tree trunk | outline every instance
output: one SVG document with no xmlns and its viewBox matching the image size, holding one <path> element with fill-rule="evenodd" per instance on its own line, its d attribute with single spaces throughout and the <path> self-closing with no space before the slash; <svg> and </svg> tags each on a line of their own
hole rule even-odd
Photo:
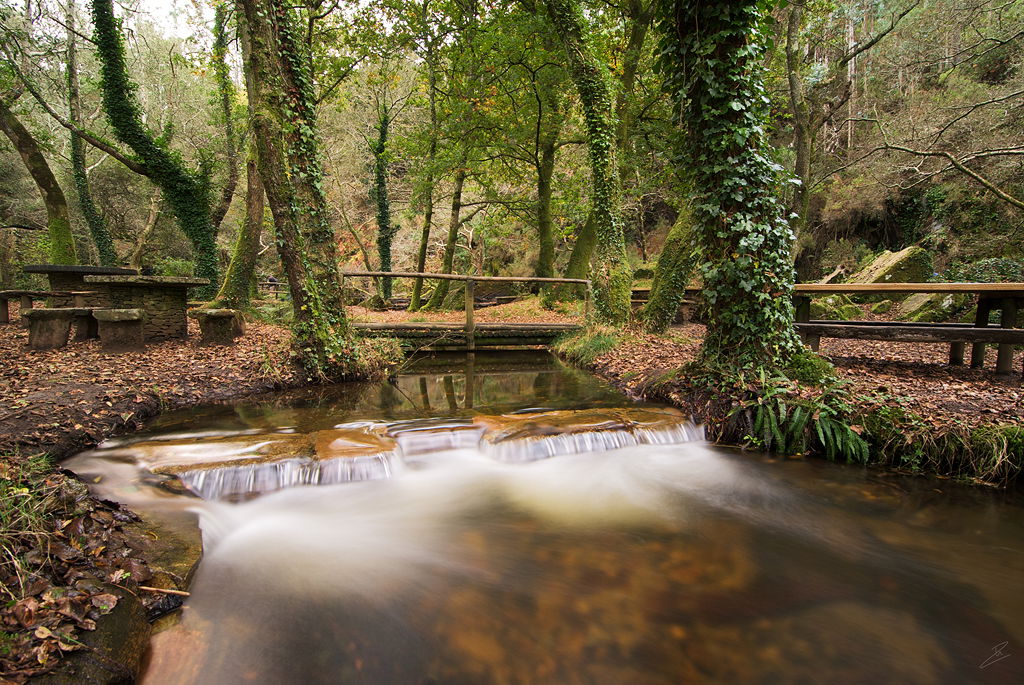
<svg viewBox="0 0 1024 685">
<path fill-rule="evenodd" d="M 537 169 L 537 222 L 539 253 L 535 273 L 537 277 L 548 278 L 554 276 L 554 249 L 553 222 L 551 208 L 553 189 L 552 179 L 555 167 L 555 163 L 557 128 L 554 136 L 547 136 L 542 142 L 540 164 Z"/>
<path fill-rule="evenodd" d="M 666 4 L 661 24 L 666 33 L 661 44 L 661 68 L 680 108 L 681 120 L 689 135 L 676 151 L 695 196 L 692 203 L 693 225 L 704 295 L 708 305 L 708 324 L 700 358 L 705 367 L 737 377 L 758 368 L 772 374 L 781 373 L 793 354 L 802 348 L 793 327 L 794 313 L 792 301 L 794 273 L 790 256 L 793 234 L 786 221 L 784 204 L 779 199 L 777 168 L 767 151 L 768 110 L 762 62 L 766 44 L 764 11 L 758 0 L 737 0 L 728 3 L 701 4 L 678 0 Z"/>
<path fill-rule="evenodd" d="M 669 233 L 657 263 L 649 299 L 641 314 L 645 330 L 652 333 L 663 333 L 674 320 L 683 300 L 694 266 L 692 255 L 694 248 L 690 212 L 683 211 Z"/>
<path fill-rule="evenodd" d="M 140 107 L 135 96 L 136 85 L 129 78 L 122 37 L 118 23 L 114 16 L 112 0 L 91 0 L 96 45 L 101 64 L 101 82 L 104 108 L 108 119 L 118 138 L 133 150 L 151 180 L 162 189 L 165 201 L 174 213 L 184 233 L 192 244 L 196 275 L 210 280 L 210 284 L 197 292 L 197 297 L 211 297 L 216 291 L 218 276 L 218 260 L 215 228 L 211 219 L 208 179 L 201 174 L 187 168 L 179 156 L 152 135 L 143 124 Z"/>
<path fill-rule="evenodd" d="M 424 192 L 424 220 L 421 232 L 417 255 L 416 268 L 417 272 L 424 272 L 426 267 L 426 260 L 433 217 L 434 167 L 437 150 L 437 138 L 436 71 L 432 55 L 428 53 L 427 61 L 428 73 L 428 88 L 430 123 L 430 138 L 427 159 L 427 174 Z M 417 278 L 414 282 L 408 311 L 413 312 L 418 311 L 421 306 L 423 279 Z"/>
<path fill-rule="evenodd" d="M 246 214 L 233 249 L 232 257 L 224 277 L 221 288 L 211 306 L 235 309 L 244 309 L 248 307 L 255 280 L 255 269 L 259 254 L 260 240 L 264 217 L 264 189 L 258 172 L 255 145 L 246 163 Z"/>
<path fill-rule="evenodd" d="M 145 246 L 156 226 L 160 214 L 159 210 L 161 194 L 157 189 L 153 194 L 150 200 L 150 204 L 149 213 L 145 224 L 137 239 L 135 247 L 129 257 L 129 264 L 134 268 L 141 269 L 143 265 L 143 257 L 145 250 Z"/>
<path fill-rule="evenodd" d="M 811 181 L 810 173 L 811 157 L 813 149 L 814 126 L 811 120 L 810 106 L 802 81 L 800 70 L 800 29 L 805 8 L 799 4 L 792 4 L 787 19 L 787 28 L 785 50 L 788 88 L 793 126 L 795 161 L 794 174 L 800 183 L 794 186 L 791 207 L 791 213 L 798 215 L 792 225 L 799 239 L 806 224 L 810 200 L 809 186 Z"/>
<path fill-rule="evenodd" d="M 254 138 L 258 153 L 259 171 L 275 223 L 278 250 L 293 298 L 295 344 L 303 365 L 312 376 L 337 379 L 361 375 L 367 368 L 346 320 L 338 259 L 336 236 L 329 223 L 316 137 L 315 110 L 308 65 L 284 0 L 238 0 L 240 30 Z"/>
<path fill-rule="evenodd" d="M 13 289 L 14 279 L 14 267 L 15 237 L 13 229 L 0 228 L 0 289 Z"/>
<path fill-rule="evenodd" d="M 449 228 L 443 254 L 442 267 L 442 273 L 454 273 L 454 257 L 461 221 L 462 195 L 467 174 L 465 157 L 463 158 L 455 175 L 449 224 Z M 438 309 L 443 305 L 449 290 L 450 280 L 440 280 L 436 286 L 426 306 L 427 309 Z"/>
<path fill-rule="evenodd" d="M 390 122 L 388 113 L 382 109 L 378 114 L 377 139 L 371 146 L 374 157 L 374 172 L 373 199 L 376 205 L 377 235 L 377 242 L 380 271 L 392 271 L 392 258 L 391 245 L 395 231 L 391 225 L 390 208 L 388 190 L 388 175 L 387 150 Z M 392 279 L 384 276 L 380 281 L 380 295 L 385 308 L 392 295 Z"/>
<path fill-rule="evenodd" d="M 607 66 L 597 58 L 587 40 L 587 23 L 576 0 L 548 0 L 547 9 L 554 25 L 564 44 L 567 53 L 569 70 L 579 92 L 586 122 L 588 147 L 592 177 L 592 207 L 596 240 L 596 261 L 592 268 L 595 299 L 595 316 L 597 321 L 613 325 L 623 325 L 630 316 L 630 291 L 632 280 L 626 257 L 624 233 L 619 212 L 618 171 L 615 159 L 615 119 Z"/>
<path fill-rule="evenodd" d="M 218 230 L 232 203 L 239 176 L 239 164 L 237 138 L 232 109 L 232 101 L 234 97 L 234 89 L 226 59 L 229 40 L 227 29 L 228 11 L 228 3 L 219 3 L 215 8 L 214 41 L 212 53 L 212 65 L 216 83 L 221 114 L 224 120 L 225 148 L 228 171 L 228 176 L 222 189 L 219 201 L 211 210 L 211 222 L 215 231 Z"/>
<path fill-rule="evenodd" d="M 21 123 L 4 102 L 0 101 L 0 129 L 9 139 L 17 151 L 36 185 L 46 209 L 49 240 L 49 259 L 52 264 L 77 264 L 77 257 L 66 200 L 64 194 L 52 172 L 37 142 L 31 134 Z"/>
<path fill-rule="evenodd" d="M 104 218 L 93 201 L 88 180 L 84 141 L 77 132 L 72 131 L 70 137 L 70 154 L 72 165 L 72 171 L 80 208 L 96 248 L 100 264 L 104 266 L 113 266 L 117 264 L 117 258 L 112 239 Z M 77 63 L 77 38 L 75 29 L 76 13 L 76 2 L 69 0 L 65 16 L 67 35 L 67 68 L 69 121 L 76 126 L 81 126 L 82 121 Z"/>
</svg>

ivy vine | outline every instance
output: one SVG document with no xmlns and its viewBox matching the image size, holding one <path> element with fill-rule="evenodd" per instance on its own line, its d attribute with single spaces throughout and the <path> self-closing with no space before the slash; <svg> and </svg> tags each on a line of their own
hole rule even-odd
<svg viewBox="0 0 1024 685">
<path fill-rule="evenodd" d="M 801 347 L 793 326 L 792 288 L 795 276 L 789 254 L 794 237 L 780 198 L 780 166 L 767 154 L 768 98 L 764 85 L 763 60 L 768 41 L 765 31 L 768 2 L 760 0 L 715 3 L 686 0 L 663 0 L 659 7 L 661 38 L 657 64 L 667 90 L 675 99 L 686 139 L 676 149 L 676 164 L 688 177 L 695 194 L 692 205 L 695 256 L 709 310 L 707 333 L 702 350 L 703 359 L 720 364 L 725 359 L 734 368 L 780 368 Z"/>
<path fill-rule="evenodd" d="M 167 142 L 171 131 L 166 129 L 160 137 L 155 137 L 143 124 L 142 113 L 135 94 L 136 86 L 129 78 L 119 19 L 114 16 L 112 0 L 90 0 L 94 27 L 94 40 L 101 63 L 102 100 L 106 114 L 118 138 L 134 152 L 149 178 L 160 187 L 180 226 L 193 247 L 197 276 L 209 279 L 211 283 L 197 294 L 201 297 L 212 297 L 216 290 L 218 271 L 215 232 L 210 216 L 209 164 L 201 164 L 198 170 L 190 170 L 178 152 L 171 150 Z"/>
</svg>

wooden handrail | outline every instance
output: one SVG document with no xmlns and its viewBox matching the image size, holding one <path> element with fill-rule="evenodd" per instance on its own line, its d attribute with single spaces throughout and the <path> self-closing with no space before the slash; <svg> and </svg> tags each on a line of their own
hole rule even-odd
<svg viewBox="0 0 1024 685">
<path fill-rule="evenodd" d="M 495 277 L 439 273 L 413 272 L 356 271 L 343 271 L 342 275 L 346 277 L 383 277 L 406 278 L 420 278 L 459 281 L 506 282 L 566 283 L 589 284 L 589 279 L 530 277 Z"/>
</svg>

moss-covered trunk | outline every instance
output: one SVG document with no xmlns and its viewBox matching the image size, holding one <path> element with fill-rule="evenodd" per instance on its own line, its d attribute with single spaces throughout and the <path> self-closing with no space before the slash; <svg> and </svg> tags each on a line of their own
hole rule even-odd
<svg viewBox="0 0 1024 685">
<path fill-rule="evenodd" d="M 114 16 L 112 0 L 91 0 L 95 40 L 101 64 L 103 105 L 108 119 L 118 138 L 134 152 L 149 178 L 161 188 L 166 203 L 174 213 L 184 233 L 192 244 L 196 275 L 210 280 L 210 285 L 195 293 L 200 297 L 211 297 L 216 291 L 218 272 L 215 226 L 212 222 L 208 174 L 188 168 L 179 153 L 170 149 L 166 142 L 155 137 L 144 125 L 141 110 L 135 95 L 136 86 L 129 77 L 119 22 Z"/>
<path fill-rule="evenodd" d="M 99 263 L 104 266 L 113 266 L 117 264 L 117 258 L 112 239 L 104 218 L 94 203 L 88 179 L 85 151 L 85 142 L 78 133 L 72 130 L 70 137 L 70 154 L 72 166 L 72 172 L 80 209 L 85 220 L 97 252 Z M 80 126 L 82 122 L 77 58 L 76 3 L 72 0 L 68 0 L 65 18 L 67 39 L 68 120 L 75 126 Z"/>
<path fill-rule="evenodd" d="M 587 22 L 576 0 L 547 0 L 548 13 L 566 49 L 569 70 L 580 96 L 586 121 L 587 139 L 592 178 L 592 208 L 596 241 L 596 258 L 591 271 L 595 296 L 595 316 L 598 321 L 614 325 L 623 325 L 630 316 L 630 291 L 632 279 L 626 258 L 624 232 L 619 214 L 618 173 L 615 158 L 615 121 L 611 83 L 607 67 L 597 56 L 587 39 Z"/>
<path fill-rule="evenodd" d="M 258 153 L 258 166 L 276 229 L 278 250 L 293 298 L 295 344 L 303 365 L 312 374 L 326 378 L 343 378 L 359 373 L 360 353 L 346 319 L 338 262 L 337 239 L 329 222 L 316 134 L 315 110 L 308 64 L 288 7 L 282 0 L 237 0 L 253 132 Z"/>
<path fill-rule="evenodd" d="M 36 185 L 46 210 L 49 242 L 49 261 L 54 264 L 77 264 L 77 256 L 66 199 L 62 190 L 51 170 L 36 140 L 4 102 L 0 101 L 0 128 L 15 148 Z"/>
<path fill-rule="evenodd" d="M 467 175 L 464 159 L 456 172 L 453 187 L 452 201 L 449 222 L 449 227 L 442 260 L 442 273 L 454 273 L 454 258 L 461 221 L 462 196 Z M 442 307 L 448 294 L 451 281 L 445 280 L 439 280 L 426 306 L 429 309 L 436 309 Z"/>
<path fill-rule="evenodd" d="M 221 288 L 211 306 L 238 309 L 243 309 L 249 306 L 252 291 L 255 284 L 255 269 L 258 258 L 265 206 L 263 185 L 258 170 L 256 150 L 254 148 L 246 161 L 246 210 L 245 217 L 234 246 L 230 263 L 225 273 Z"/>
<path fill-rule="evenodd" d="M 694 249 L 690 215 L 684 210 L 670 231 L 657 263 L 649 299 L 642 312 L 641 316 L 645 330 L 655 333 L 664 332 L 673 321 L 682 303 L 688 283 L 694 267 L 692 255 Z"/>
</svg>

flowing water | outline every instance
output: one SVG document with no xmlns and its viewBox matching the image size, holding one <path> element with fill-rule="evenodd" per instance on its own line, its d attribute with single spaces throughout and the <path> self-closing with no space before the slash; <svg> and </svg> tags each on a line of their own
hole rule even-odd
<svg viewBox="0 0 1024 685">
<path fill-rule="evenodd" d="M 155 636 L 144 683 L 356 683 L 1024 682 L 1024 507 L 1016 495 L 811 461 L 781 460 L 709 446 L 696 428 L 671 409 L 637 404 L 592 378 L 560 366 L 549 358 L 506 354 L 475 359 L 425 357 L 391 384 L 342 386 L 267 397 L 236 405 L 166 415 L 148 430 L 78 457 L 71 467 L 98 483 L 102 493 L 154 512 L 194 509 L 202 525 L 205 554 L 178 624 Z"/>
</svg>

